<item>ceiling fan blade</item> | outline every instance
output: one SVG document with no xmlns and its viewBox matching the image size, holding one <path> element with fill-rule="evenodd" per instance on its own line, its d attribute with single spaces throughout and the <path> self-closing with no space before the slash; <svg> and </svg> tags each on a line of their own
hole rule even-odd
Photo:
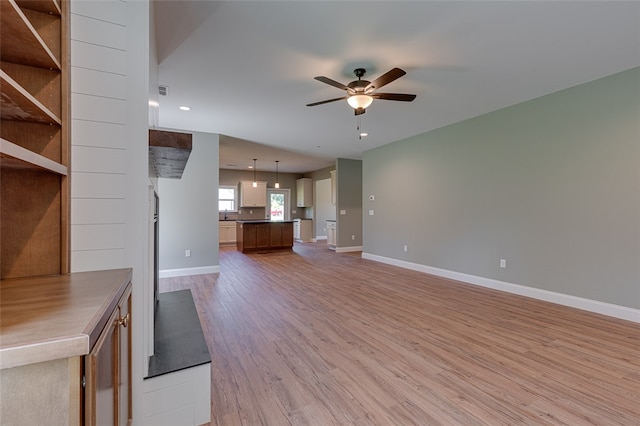
<svg viewBox="0 0 640 426">
<path fill-rule="evenodd" d="M 399 68 L 393 68 L 393 69 L 382 75 L 372 82 L 365 88 L 365 92 L 374 89 L 378 89 L 405 75 L 406 73 L 405 71 Z"/>
<path fill-rule="evenodd" d="M 325 83 L 343 90 L 348 90 L 349 88 L 345 85 L 336 81 L 323 76 L 318 76 L 313 78 L 321 82 Z"/>
<path fill-rule="evenodd" d="M 374 93 L 370 95 L 375 99 L 377 99 L 399 101 L 411 102 L 416 98 L 416 94 L 410 94 L 390 93 Z"/>
<path fill-rule="evenodd" d="M 367 112 L 365 108 L 356 108 L 354 111 L 356 116 L 361 115 Z"/>
<path fill-rule="evenodd" d="M 332 102 L 346 99 L 348 97 L 344 96 L 346 97 L 335 98 L 327 100 L 311 103 L 307 104 L 308 107 L 315 106 Z"/>
</svg>

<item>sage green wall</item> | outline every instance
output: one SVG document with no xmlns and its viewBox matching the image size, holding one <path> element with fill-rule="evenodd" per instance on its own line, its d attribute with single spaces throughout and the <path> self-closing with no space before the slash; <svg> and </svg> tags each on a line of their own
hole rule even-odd
<svg viewBox="0 0 640 426">
<path fill-rule="evenodd" d="M 338 158 L 336 164 L 336 185 L 337 189 L 336 212 L 336 236 L 337 248 L 346 247 L 358 247 L 362 246 L 363 223 L 362 214 L 363 174 L 362 161 Z M 344 210 L 346 214 L 340 214 L 341 210 Z"/>
<path fill-rule="evenodd" d="M 640 67 L 368 151 L 363 154 L 363 210 L 375 209 L 375 216 L 363 215 L 365 253 L 634 308 L 640 308 Z M 499 259 L 507 259 L 507 269 L 499 269 Z"/>
<path fill-rule="evenodd" d="M 159 270 L 207 267 L 219 265 L 219 252 L 217 210 L 218 165 L 219 139 L 217 134 L 191 132 L 193 136 L 192 141 L 192 149 L 181 179 L 158 178 L 158 193 L 160 202 L 159 223 Z M 187 249 L 191 250 L 191 257 L 184 257 Z"/>
</svg>

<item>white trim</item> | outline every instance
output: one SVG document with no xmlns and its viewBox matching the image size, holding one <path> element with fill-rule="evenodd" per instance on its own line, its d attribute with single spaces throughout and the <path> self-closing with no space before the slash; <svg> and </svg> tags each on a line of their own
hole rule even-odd
<svg viewBox="0 0 640 426">
<path fill-rule="evenodd" d="M 362 258 L 421 272 L 480 286 L 533 298 L 617 318 L 634 322 L 640 323 L 640 310 L 632 308 L 560 293 L 496 280 L 457 272 L 390 258 L 363 252 Z"/>
<path fill-rule="evenodd" d="M 313 240 L 317 241 L 315 242 L 323 240 L 327 240 L 329 238 L 326 236 L 315 236 L 317 237 Z"/>
<path fill-rule="evenodd" d="M 352 252 L 362 251 L 363 247 L 361 246 L 353 246 L 349 247 L 336 247 L 335 250 L 337 253 Z"/>
<path fill-rule="evenodd" d="M 189 268 L 171 269 L 159 270 L 159 278 L 166 278 L 175 277 L 196 275 L 216 273 L 220 272 L 220 265 L 211 265 L 213 266 L 199 267 Z"/>
</svg>

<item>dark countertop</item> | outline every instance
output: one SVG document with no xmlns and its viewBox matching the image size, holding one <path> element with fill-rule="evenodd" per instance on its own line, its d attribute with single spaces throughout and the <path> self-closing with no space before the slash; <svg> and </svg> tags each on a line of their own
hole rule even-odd
<svg viewBox="0 0 640 426">
<path fill-rule="evenodd" d="M 238 220 L 235 222 L 242 223 L 293 223 L 293 220 L 283 221 L 272 221 L 265 219 L 259 220 L 261 219 L 255 219 L 253 220 Z"/>
<path fill-rule="evenodd" d="M 154 377 L 211 362 L 211 358 L 206 343 L 191 292 L 189 289 L 160 294 L 155 318 L 154 355 L 150 357 L 149 364 L 148 378 Z"/>
</svg>

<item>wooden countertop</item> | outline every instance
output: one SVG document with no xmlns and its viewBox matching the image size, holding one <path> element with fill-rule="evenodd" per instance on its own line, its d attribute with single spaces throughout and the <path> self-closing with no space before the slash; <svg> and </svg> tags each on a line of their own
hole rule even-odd
<svg viewBox="0 0 640 426">
<path fill-rule="evenodd" d="M 9 368 L 57 359 L 88 354 L 128 285 L 131 281 L 132 269 L 122 269 L 75 273 L 66 275 L 34 277 L 0 280 L 0 369 Z"/>
</svg>

